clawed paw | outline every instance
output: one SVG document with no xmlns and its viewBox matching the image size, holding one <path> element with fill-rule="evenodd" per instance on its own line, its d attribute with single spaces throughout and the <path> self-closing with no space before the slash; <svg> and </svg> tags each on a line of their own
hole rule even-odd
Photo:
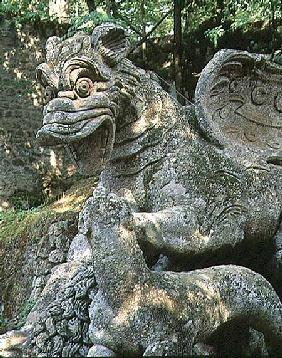
<svg viewBox="0 0 282 358">
<path fill-rule="evenodd" d="M 93 202 L 95 208 L 94 213 L 96 220 L 102 223 L 107 225 L 111 224 L 115 225 L 116 224 L 125 224 L 129 222 L 132 215 L 132 209 L 130 205 L 127 200 L 113 193 L 107 193 L 104 189 L 100 189 L 97 193 L 95 193 Z"/>
<path fill-rule="evenodd" d="M 95 224 L 102 225 L 113 225 L 111 226 L 120 225 L 129 225 L 133 220 L 132 208 L 130 204 L 126 199 L 119 196 L 113 193 L 107 191 L 103 188 L 97 188 L 91 198 L 89 198 L 85 204 L 84 208 L 80 215 L 79 222 L 79 232 L 86 235 L 91 231 L 91 227 Z"/>
</svg>

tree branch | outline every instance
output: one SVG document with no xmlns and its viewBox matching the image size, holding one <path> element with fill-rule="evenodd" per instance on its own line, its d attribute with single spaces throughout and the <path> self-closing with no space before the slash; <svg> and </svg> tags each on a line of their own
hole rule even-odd
<svg viewBox="0 0 282 358">
<path fill-rule="evenodd" d="M 152 29 L 152 30 L 147 33 L 146 36 L 143 37 L 129 52 L 129 54 L 131 53 L 144 42 L 148 39 L 148 38 L 159 26 L 167 17 L 173 10 L 172 7 L 157 23 Z"/>
</svg>

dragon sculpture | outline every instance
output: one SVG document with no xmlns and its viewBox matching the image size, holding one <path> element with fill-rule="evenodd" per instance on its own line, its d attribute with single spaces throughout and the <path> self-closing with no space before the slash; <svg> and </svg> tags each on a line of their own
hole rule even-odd
<svg viewBox="0 0 282 358">
<path fill-rule="evenodd" d="M 195 105 L 182 107 L 164 91 L 152 73 L 136 67 L 126 57 L 129 46 L 124 29 L 114 24 L 105 24 L 95 28 L 91 37 L 81 32 L 64 41 L 55 36 L 47 41 L 47 61 L 38 67 L 37 75 L 46 92 L 43 125 L 37 135 L 41 142 L 48 145 L 65 144 L 70 148 L 81 171 L 87 174 L 100 174 L 98 186 L 80 214 L 79 231 L 92 245 L 94 270 L 99 290 L 89 310 L 90 318 L 89 334 L 93 345 L 88 356 L 109 356 L 120 353 L 152 355 L 175 354 L 191 354 L 192 345 L 203 342 L 221 325 L 234 320 L 242 319 L 265 333 L 266 340 L 276 349 L 282 349 L 282 305 L 274 290 L 264 278 L 248 269 L 233 265 L 214 266 L 184 273 L 170 272 L 156 272 L 166 269 L 177 271 L 193 262 L 201 262 L 227 251 L 232 264 L 232 250 L 243 250 L 245 243 L 254 247 L 264 243 L 279 250 L 282 192 L 281 114 L 282 110 L 281 68 L 268 60 L 266 56 L 250 54 L 242 51 L 223 50 L 216 54 L 201 74 L 195 94 Z"/>
</svg>

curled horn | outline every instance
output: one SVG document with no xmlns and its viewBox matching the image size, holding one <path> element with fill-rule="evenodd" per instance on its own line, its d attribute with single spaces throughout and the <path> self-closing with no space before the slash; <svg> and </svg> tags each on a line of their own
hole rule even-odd
<svg viewBox="0 0 282 358">
<path fill-rule="evenodd" d="M 46 42 L 46 58 L 47 62 L 52 62 L 57 55 L 58 55 L 59 49 L 59 45 L 61 41 L 62 40 L 58 37 L 54 36 L 55 37 L 49 37 Z"/>
<path fill-rule="evenodd" d="M 127 37 L 125 31 L 122 27 L 112 23 L 108 23 L 96 27 L 93 31 L 91 39 L 92 44 L 93 48 L 94 48 L 100 52 L 106 62 L 111 66 L 116 65 L 121 59 L 126 57 L 128 49 L 128 42 Z"/>
<path fill-rule="evenodd" d="M 59 84 L 59 78 L 49 65 L 46 63 L 41 63 L 36 69 L 36 78 L 39 83 L 43 86 L 50 86 L 56 88 L 58 88 Z"/>
</svg>

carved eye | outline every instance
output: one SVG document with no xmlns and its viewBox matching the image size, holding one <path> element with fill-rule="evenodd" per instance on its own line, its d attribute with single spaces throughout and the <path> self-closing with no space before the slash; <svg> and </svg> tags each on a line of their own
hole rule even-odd
<svg viewBox="0 0 282 358">
<path fill-rule="evenodd" d="M 262 87 L 257 87 L 253 90 L 252 95 L 252 100 L 254 104 L 260 105 L 264 103 L 268 100 L 269 96 L 269 92 L 266 88 Z"/>
<path fill-rule="evenodd" d="M 56 95 L 55 91 L 52 87 L 48 86 L 45 89 L 43 100 L 44 104 L 46 104 L 53 99 Z"/>
<path fill-rule="evenodd" d="M 76 91 L 80 98 L 81 97 L 85 97 L 89 96 L 93 87 L 93 82 L 88 78 L 79 78 L 76 83 L 75 88 Z"/>
</svg>

